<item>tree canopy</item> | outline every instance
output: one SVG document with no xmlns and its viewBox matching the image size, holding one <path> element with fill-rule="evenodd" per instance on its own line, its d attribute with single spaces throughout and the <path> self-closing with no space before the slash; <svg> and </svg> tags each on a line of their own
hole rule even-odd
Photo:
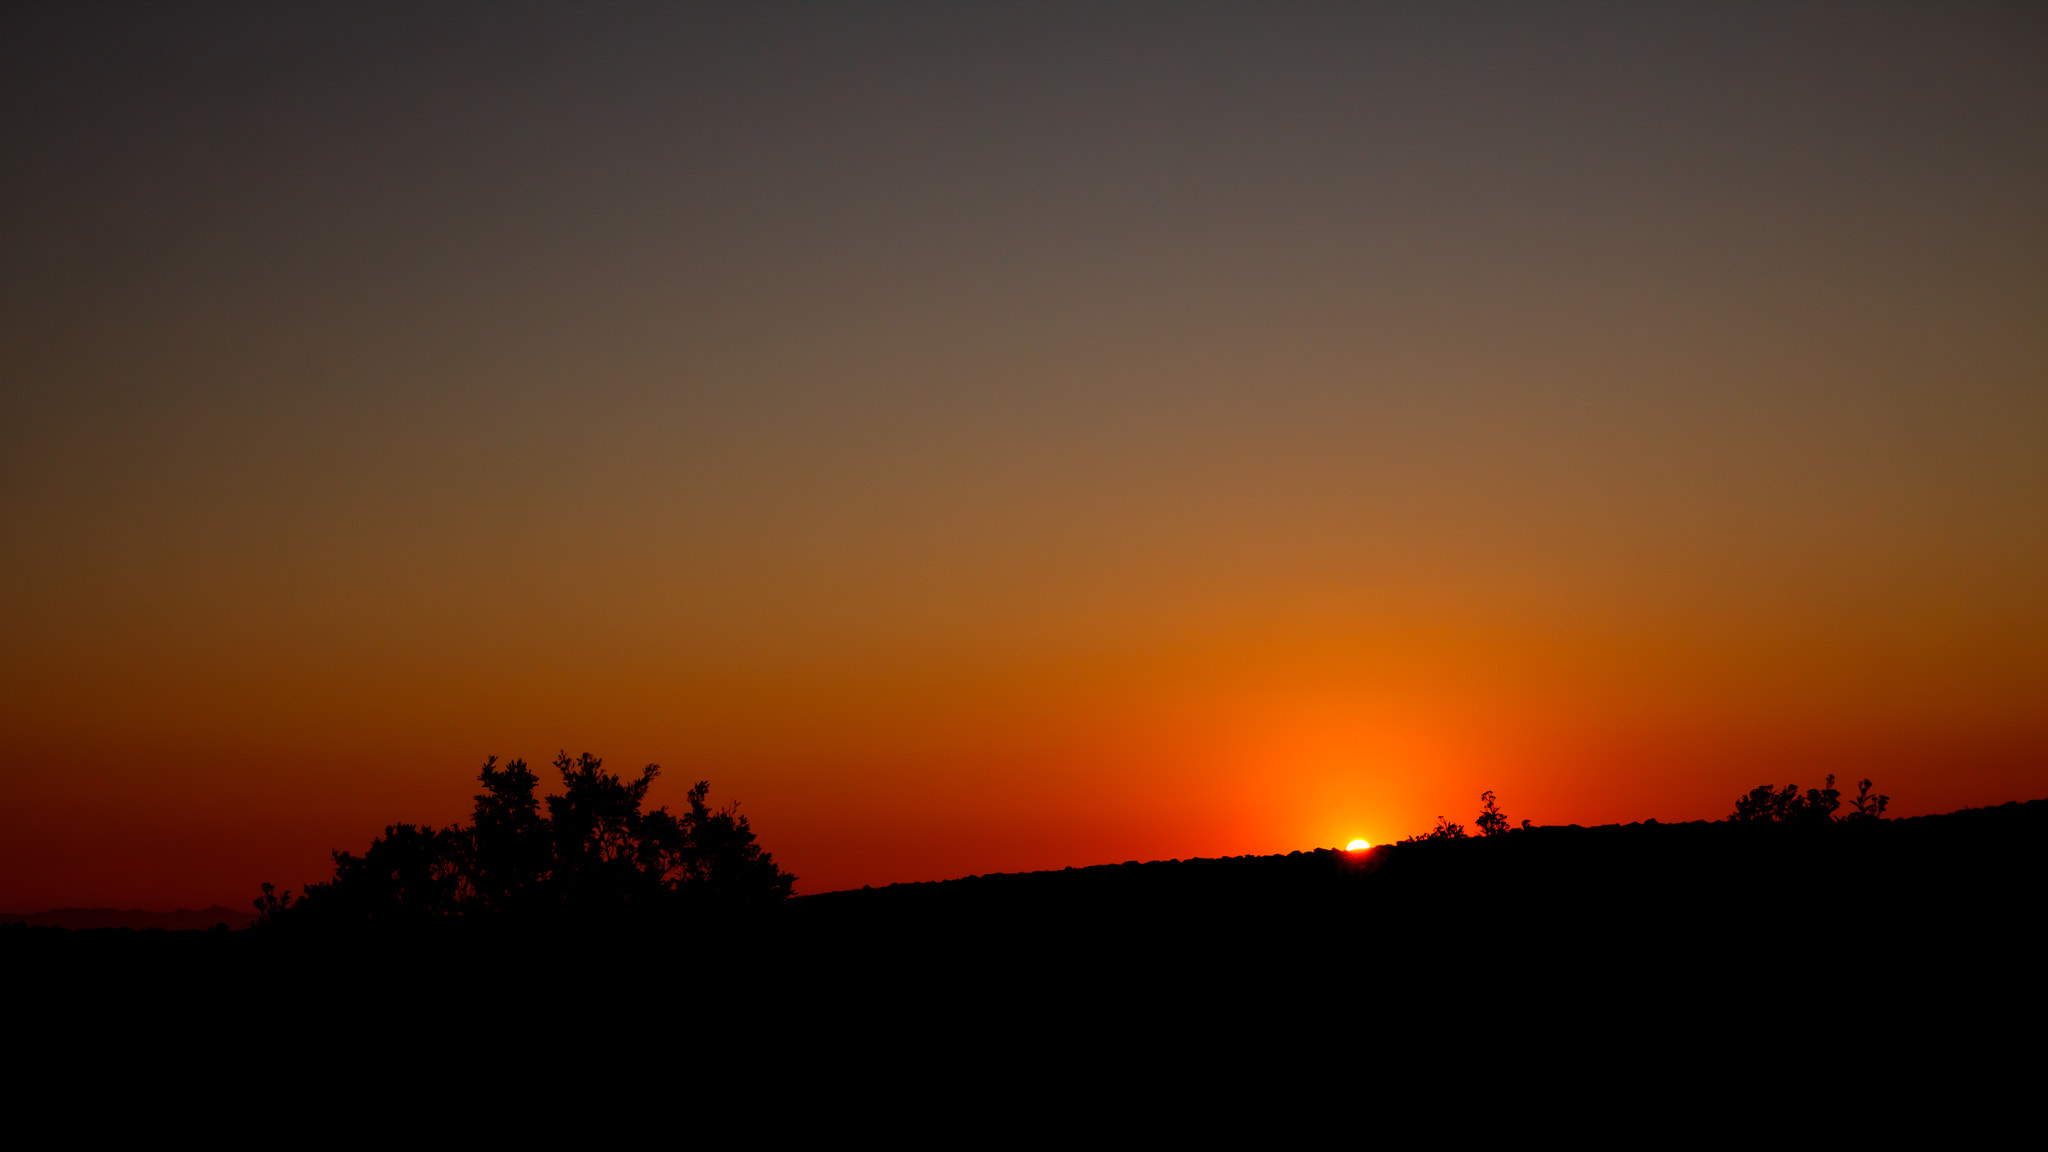
<svg viewBox="0 0 2048 1152">
<path fill-rule="evenodd" d="M 535 795 L 540 779 L 519 759 L 500 767 L 492 756 L 481 769 L 472 822 L 440 829 L 404 823 L 389 825 L 361 856 L 336 850 L 334 878 L 307 886 L 299 899 L 266 883 L 258 900 L 259 926 L 306 925 L 414 926 L 460 920 L 527 921 L 572 917 L 653 917 L 711 908 L 733 908 L 777 902 L 791 895 L 796 878 L 775 865 L 735 806 L 709 807 L 709 782 L 699 781 L 687 792 L 688 811 L 642 810 L 660 768 L 650 764 L 631 780 L 602 769 L 602 761 L 586 753 L 573 760 L 564 752 L 554 760 L 563 788 L 540 801 Z"/>
</svg>

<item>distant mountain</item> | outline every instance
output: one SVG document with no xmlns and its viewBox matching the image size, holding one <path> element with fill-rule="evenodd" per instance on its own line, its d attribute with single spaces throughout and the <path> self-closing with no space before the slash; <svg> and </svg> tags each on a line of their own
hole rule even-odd
<svg viewBox="0 0 2048 1152">
<path fill-rule="evenodd" d="M 224 922 L 230 929 L 247 928 L 256 916 L 252 910 L 239 911 L 216 905 L 201 910 L 179 909 L 167 913 L 151 912 L 138 909 L 122 910 L 103 908 L 61 908 L 32 914 L 0 913 L 0 923 L 24 922 L 31 926 L 77 929 L 117 928 L 183 930 L 206 930 Z"/>
</svg>

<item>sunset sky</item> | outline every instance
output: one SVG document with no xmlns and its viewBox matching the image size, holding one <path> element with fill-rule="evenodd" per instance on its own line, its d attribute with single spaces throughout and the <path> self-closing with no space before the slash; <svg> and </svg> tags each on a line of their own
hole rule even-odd
<svg viewBox="0 0 2048 1152">
<path fill-rule="evenodd" d="M 1481 789 L 1537 824 L 1720 818 L 1753 785 L 1873 777 L 1901 816 L 2048 795 L 2048 7 L 1949 4 L 851 5 L 7 5 L 0 31 L 0 908 L 246 906 L 260 880 L 298 887 L 391 822 L 464 820 L 481 760 L 590 751 L 621 770 L 660 763 L 659 803 L 708 778 L 808 892 L 974 873 L 1379 842 L 1473 815 Z"/>
</svg>

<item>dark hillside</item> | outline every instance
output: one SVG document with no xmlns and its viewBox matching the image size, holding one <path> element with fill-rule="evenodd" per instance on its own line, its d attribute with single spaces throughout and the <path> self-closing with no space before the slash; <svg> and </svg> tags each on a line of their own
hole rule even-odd
<svg viewBox="0 0 2048 1152">
<path fill-rule="evenodd" d="M 231 909 L 216 905 L 200 910 L 180 908 L 166 914 L 137 909 L 121 910 L 105 908 L 63 908 L 34 913 L 0 913 L 0 924 L 21 923 L 28 926 L 73 929 L 118 929 L 208 930 L 221 923 L 232 929 L 247 928 L 256 917 L 253 908 Z"/>
<path fill-rule="evenodd" d="M 788 930 L 886 982 L 910 958 L 956 957 L 970 970 L 1056 972 L 1087 985 L 1117 970 L 1144 971 L 1152 989 L 1179 979 L 1288 981 L 1288 973 L 1345 969 L 1425 998 L 1455 999 L 1482 985 L 1529 1006 L 1581 994 L 1715 1002 L 1814 979 L 1896 1001 L 1951 977 L 1971 981 L 1946 993 L 1967 998 L 2000 972 L 2019 978 L 2036 956 L 2048 883 L 2048 800 L 1921 818 L 1812 826 L 1728 822 L 1532 828 L 1494 837 L 1410 842 L 1353 854 L 1324 849 L 1281 856 L 1134 863 L 823 894 L 793 901 Z"/>
<path fill-rule="evenodd" d="M 1843 929 L 1931 917 L 1993 933 L 2021 901 L 2038 898 L 2048 877 L 2048 799 L 1920 818 L 1813 826 L 1724 822 L 1535 827 L 1495 837 L 1415 841 L 1352 854 L 1325 848 L 1281 856 L 1139 862 L 826 893 L 795 900 L 790 911 L 799 925 L 906 930 L 1027 919 L 1045 930 L 1125 934 L 1155 926 L 1308 916 L 1315 928 L 1345 935 L 1397 935 L 1435 925 L 1455 935 L 1492 935 L 1509 923 L 1521 930 L 1701 920 L 1738 933 L 1746 927 L 1828 926 Z"/>
<path fill-rule="evenodd" d="M 82 931 L 16 926 L 0 930 L 0 973 L 29 994 L 25 1003 L 174 1037 L 215 1006 L 233 1005 L 239 1028 L 257 1036 L 361 1036 L 367 1024 L 466 1015 L 463 1045 L 528 1045 L 536 1028 L 723 1037 L 768 1061 L 792 1052 L 866 1067 L 875 1049 L 911 1037 L 970 1053 L 1028 1041 L 1072 1053 L 1104 1036 L 1148 1037 L 1147 1044 L 1297 1044 L 1327 1052 L 1334 1036 L 1374 1039 L 1365 1060 L 1523 1061 L 1534 1043 L 1635 1044 L 1668 1054 L 1712 1041 L 1802 1074 L 1845 1060 L 1877 1075 L 1902 1023 L 1958 1043 L 2034 1019 L 2048 851 L 2048 800 L 1913 819 L 1818 825 L 1708 823 L 1530 828 L 1484 838 L 1415 841 L 1352 855 L 1327 849 L 1281 856 L 1133 863 L 829 893 L 673 920 L 511 930 L 472 926 L 339 933 Z"/>
</svg>

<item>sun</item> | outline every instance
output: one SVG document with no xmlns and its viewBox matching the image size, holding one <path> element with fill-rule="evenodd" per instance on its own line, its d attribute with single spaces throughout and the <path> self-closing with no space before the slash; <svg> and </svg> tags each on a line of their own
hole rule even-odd
<svg viewBox="0 0 2048 1152">
<path fill-rule="evenodd" d="M 1372 846 L 1365 839 L 1355 839 L 1346 844 L 1346 851 L 1360 851 L 1368 849 Z"/>
</svg>

